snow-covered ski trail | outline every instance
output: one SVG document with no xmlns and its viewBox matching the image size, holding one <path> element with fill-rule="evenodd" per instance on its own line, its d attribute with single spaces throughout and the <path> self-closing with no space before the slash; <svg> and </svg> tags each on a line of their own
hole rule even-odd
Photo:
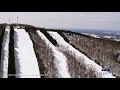
<svg viewBox="0 0 120 90">
<path fill-rule="evenodd" d="M 97 64 L 93 61 L 91 60 L 83 54 L 74 48 L 69 44 L 56 32 L 54 32 L 48 31 L 49 34 L 55 39 L 56 39 L 58 44 L 62 46 L 66 49 L 66 48 L 74 54 L 75 54 L 77 60 L 79 61 L 79 58 L 82 58 L 83 59 L 86 66 L 86 67 L 90 68 L 94 68 L 96 72 L 96 74 L 100 76 L 100 78 L 115 78 L 112 74 L 106 71 L 102 71 L 102 67 Z"/>
<path fill-rule="evenodd" d="M 70 78 L 71 77 L 68 71 L 68 68 L 66 60 L 67 62 L 67 58 L 62 54 L 64 53 L 62 53 L 49 41 L 45 36 L 45 35 L 38 30 L 37 32 L 40 37 L 44 40 L 45 40 L 45 42 L 49 47 L 50 48 L 52 49 L 54 58 L 54 63 L 56 68 L 58 72 L 57 77 L 60 78 Z"/>
<path fill-rule="evenodd" d="M 6 28 L 4 33 L 2 45 L 1 59 L 0 71 L 1 75 L 0 76 L 2 78 L 8 78 L 8 65 L 9 51 L 9 39 L 10 33 L 10 29 L 8 29 Z"/>
<path fill-rule="evenodd" d="M 24 30 L 26 29 L 14 29 L 14 48 L 15 58 L 16 74 L 16 78 L 40 78 L 40 73 L 38 65 L 36 56 L 35 55 L 34 48 L 33 50 L 33 45 L 28 33 Z"/>
</svg>

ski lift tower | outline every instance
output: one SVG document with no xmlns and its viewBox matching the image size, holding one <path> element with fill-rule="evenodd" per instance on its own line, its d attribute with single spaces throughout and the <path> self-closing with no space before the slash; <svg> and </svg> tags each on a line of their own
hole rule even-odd
<svg viewBox="0 0 120 90">
<path fill-rule="evenodd" d="M 20 17 L 17 17 L 17 26 L 18 24 L 18 18 Z"/>
<path fill-rule="evenodd" d="M 20 29 L 20 27 L 18 23 L 18 21 L 19 17 L 17 15 L 17 28 Z"/>
<path fill-rule="evenodd" d="M 10 24 L 10 17 L 9 19 L 9 26 Z"/>
</svg>

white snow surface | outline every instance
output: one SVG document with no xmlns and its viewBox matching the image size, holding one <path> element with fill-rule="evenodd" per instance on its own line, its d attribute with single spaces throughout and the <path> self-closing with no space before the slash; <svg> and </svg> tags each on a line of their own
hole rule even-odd
<svg viewBox="0 0 120 90">
<path fill-rule="evenodd" d="M 10 33 L 10 29 L 5 29 L 4 35 L 3 38 L 2 47 L 1 58 L 1 62 L 0 73 L 1 73 L 0 77 L 3 78 L 8 78 L 8 65 L 9 51 L 9 39 Z"/>
<path fill-rule="evenodd" d="M 117 37 L 111 36 L 104 36 L 104 38 L 115 38 Z"/>
<path fill-rule="evenodd" d="M 90 36 L 97 38 L 101 38 L 99 36 L 91 33 L 82 33 L 82 34 Z"/>
<path fill-rule="evenodd" d="M 54 58 L 55 58 L 54 61 L 55 66 L 58 72 L 57 77 L 60 78 L 70 78 L 71 77 L 68 71 L 67 60 L 67 58 L 62 54 L 64 53 L 62 53 L 49 41 L 44 34 L 39 31 L 37 31 L 38 35 L 44 40 L 45 40 L 46 45 L 50 46 L 48 47 L 52 49 Z"/>
<path fill-rule="evenodd" d="M 114 39 L 112 40 L 119 41 L 120 41 L 120 39 Z"/>
<path fill-rule="evenodd" d="M 56 39 L 58 44 L 66 48 L 70 51 L 75 55 L 77 60 L 79 61 L 81 57 L 83 59 L 86 66 L 86 67 L 90 68 L 94 68 L 97 74 L 98 76 L 99 74 L 100 78 L 115 78 L 112 74 L 106 71 L 102 71 L 102 67 L 94 62 L 95 61 L 91 60 L 86 56 L 74 48 L 69 44 L 56 32 L 54 32 L 48 31 L 49 34 L 55 39 Z"/>
<path fill-rule="evenodd" d="M 40 73 L 37 61 L 37 57 L 36 59 L 35 53 L 33 48 L 33 44 L 30 38 L 28 33 L 23 29 L 14 29 L 14 50 L 15 58 L 16 74 L 16 78 L 40 78 Z"/>
</svg>

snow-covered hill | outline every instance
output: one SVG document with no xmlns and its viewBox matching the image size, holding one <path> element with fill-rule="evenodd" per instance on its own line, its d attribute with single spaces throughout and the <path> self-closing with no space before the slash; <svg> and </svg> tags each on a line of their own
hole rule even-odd
<svg viewBox="0 0 120 90">
<path fill-rule="evenodd" d="M 79 48 L 76 43 L 77 48 L 72 45 L 76 44 L 70 39 L 74 39 L 76 35 L 75 33 L 74 36 L 70 37 L 69 34 L 73 34 L 69 32 L 65 34 L 63 30 L 62 33 L 63 37 L 58 31 L 50 30 L 45 30 L 41 28 L 17 28 L 13 27 L 14 31 L 13 36 L 13 42 L 11 39 L 10 32 L 12 32 L 12 25 L 10 28 L 6 27 L 5 30 L 3 39 L 2 44 L 1 54 L 0 65 L 0 78 L 116 78 L 116 75 L 113 75 L 114 71 L 115 70 L 108 70 L 104 68 L 101 64 L 99 64 L 91 58 L 88 57 L 91 55 L 86 55 L 83 51 L 83 49 Z M 16 69 L 12 73 L 9 71 L 12 66 Z M 11 52 L 15 53 L 11 56 L 15 58 L 13 59 L 8 58 L 11 57 L 10 54 Z M 13 45 L 13 50 L 9 47 L 12 43 Z M 70 40 L 70 43 L 65 40 L 66 35 L 66 39 Z M 13 65 L 10 65 L 10 63 L 15 61 L 16 62 L 11 64 Z M 81 39 L 78 37 L 77 37 L 77 38 Z"/>
</svg>

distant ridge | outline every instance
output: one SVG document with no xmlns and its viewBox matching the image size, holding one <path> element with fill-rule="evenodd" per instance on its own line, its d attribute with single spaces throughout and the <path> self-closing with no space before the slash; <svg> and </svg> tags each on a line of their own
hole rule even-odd
<svg viewBox="0 0 120 90">
<path fill-rule="evenodd" d="M 120 33 L 120 30 L 116 30 L 108 29 L 88 29 L 76 28 L 48 28 L 51 29 L 60 29 L 73 31 L 78 32 L 94 32 L 92 31 L 96 32 L 100 32 L 113 31 L 119 31 Z"/>
</svg>

